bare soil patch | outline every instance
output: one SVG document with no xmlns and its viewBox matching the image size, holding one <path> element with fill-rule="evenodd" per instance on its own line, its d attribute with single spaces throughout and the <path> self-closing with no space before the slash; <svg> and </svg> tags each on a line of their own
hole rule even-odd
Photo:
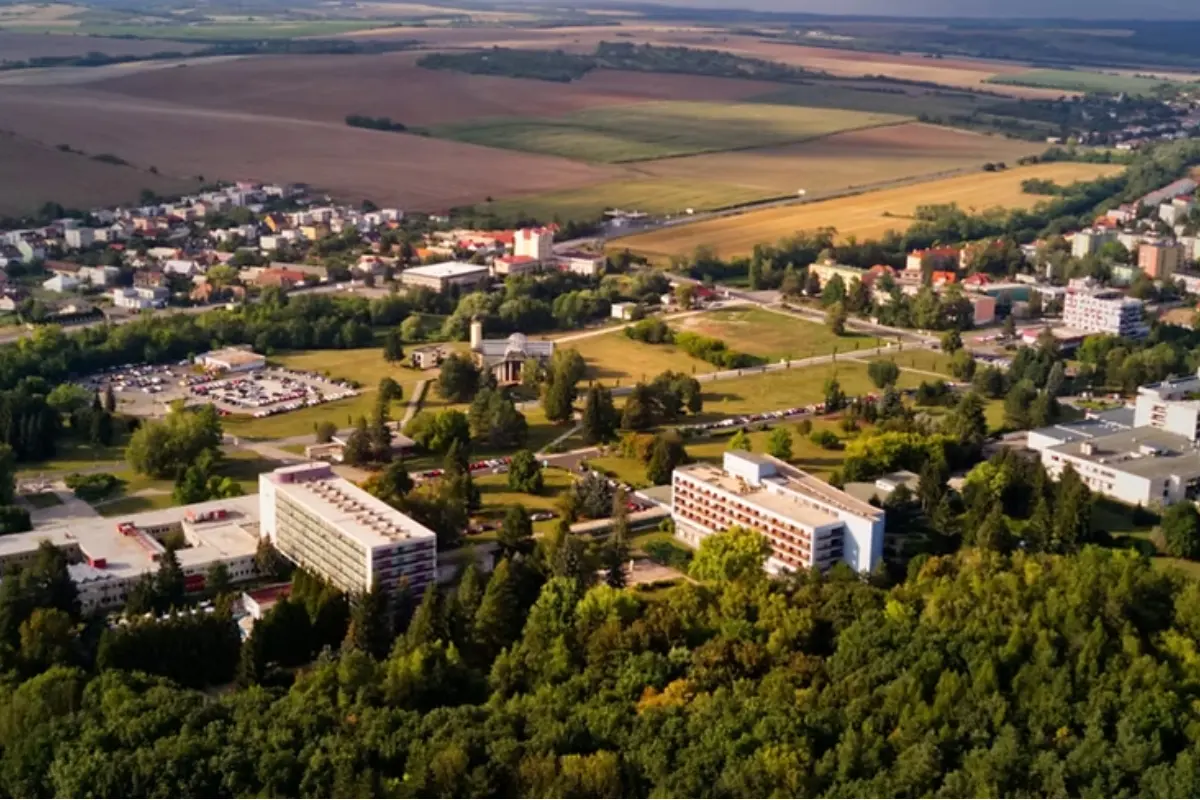
<svg viewBox="0 0 1200 800">
<path fill-rule="evenodd" d="M 145 55 L 167 51 L 190 53 L 204 46 L 199 44 L 159 40 L 138 40 L 55 33 L 24 33 L 0 29 L 0 61 L 20 61 L 40 57 L 62 57 L 81 56 L 91 52 L 99 52 L 108 55 Z"/>
<path fill-rule="evenodd" d="M 566 84 L 417 68 L 417 52 L 364 56 L 284 56 L 247 58 L 123 76 L 101 82 L 97 88 L 133 96 L 174 102 L 185 97 L 188 105 L 318 120 L 341 121 L 348 114 L 387 116 L 408 126 L 431 126 L 484 118 L 559 116 L 592 107 L 662 99 L 727 101 L 763 94 L 779 87 L 767 82 L 693 76 L 597 71 L 574 83 Z"/>
<path fill-rule="evenodd" d="M 480 201 L 486 197 L 577 187 L 623 174 L 610 168 L 589 166 L 559 158 L 507 152 L 411 135 L 362 130 L 341 124 L 252 113 L 191 108 L 77 87 L 30 88 L 2 87 L 0 93 L 5 128 L 47 144 L 65 143 L 89 153 L 111 153 L 143 167 L 155 166 L 165 174 L 214 178 L 306 182 L 347 199 L 368 198 L 414 210 L 435 210 Z"/>
<path fill-rule="evenodd" d="M 0 215 L 20 215 L 33 212 L 46 202 L 58 202 L 65 206 L 83 209 L 136 201 L 142 189 L 150 189 L 161 194 L 180 194 L 197 188 L 197 183 L 149 173 L 136 167 L 114 165 L 96 161 L 86 156 L 65 152 L 5 133 L 0 133 Z"/>
</svg>

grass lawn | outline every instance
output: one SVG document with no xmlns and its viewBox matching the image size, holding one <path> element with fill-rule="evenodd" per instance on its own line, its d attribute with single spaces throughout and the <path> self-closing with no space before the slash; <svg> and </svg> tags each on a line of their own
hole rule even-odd
<svg viewBox="0 0 1200 800">
<path fill-rule="evenodd" d="M 111 446 L 97 446 L 71 438 L 60 439 L 57 444 L 57 453 L 53 458 L 39 462 L 27 462 L 19 465 L 18 475 L 29 476 L 50 472 L 71 472 L 103 465 L 111 465 L 114 471 L 124 468 L 124 451 L 127 438 L 123 436 Z"/>
<path fill-rule="evenodd" d="M 502 521 L 509 507 L 516 504 L 522 504 L 529 513 L 553 510 L 558 499 L 573 484 L 573 477 L 565 470 L 550 468 L 543 471 L 545 487 L 541 494 L 535 495 L 510 490 L 507 484 L 508 474 L 484 475 L 473 480 L 480 490 L 482 509 L 474 518 L 498 523 Z M 545 520 L 534 523 L 535 536 L 550 532 L 557 520 Z M 468 541 L 493 541 L 498 535 L 497 529 L 469 537 Z"/>
<path fill-rule="evenodd" d="M 95 508 L 102 516 L 111 517 L 170 507 L 177 505 L 172 497 L 173 482 L 169 480 L 160 480 L 138 474 L 128 469 L 113 474 L 125 481 L 121 494 L 111 501 L 99 503 Z M 252 450 L 226 452 L 218 474 L 234 478 L 241 487 L 244 494 L 255 494 L 258 490 L 258 476 L 279 466 L 278 462 L 264 458 Z"/>
<path fill-rule="evenodd" d="M 641 161 L 699 153 L 743 149 L 799 142 L 842 131 L 897 123 L 909 117 L 901 115 L 756 103 L 736 103 L 659 101 L 584 110 L 553 118 L 505 118 L 434 127 L 433 135 L 486 146 L 556 155 L 578 160 L 607 163 Z"/>
<path fill-rule="evenodd" d="M 732 350 L 762 357 L 770 361 L 805 358 L 837 351 L 847 353 L 874 345 L 876 338 L 851 332 L 837 337 L 827 326 L 792 316 L 756 308 L 732 308 L 719 310 L 678 320 L 673 323 L 676 328 L 722 339 Z"/>
<path fill-rule="evenodd" d="M 1175 83 L 1169 80 L 1077 70 L 1051 69 L 1035 69 L 1024 72 L 995 76 L 986 81 L 989 83 L 1024 86 L 1082 92 L 1097 92 L 1139 94 L 1148 94 L 1158 87 Z"/>
<path fill-rule="evenodd" d="M 44 509 L 62 505 L 62 502 L 54 492 L 39 492 L 19 496 L 34 509 Z"/>
<path fill-rule="evenodd" d="M 378 383 L 384 377 L 392 377 L 400 384 L 404 394 L 400 401 L 393 403 L 392 416 L 396 419 L 402 418 L 404 406 L 419 380 L 436 378 L 436 371 L 420 371 L 404 366 L 390 364 L 383 359 L 382 348 L 373 347 L 349 350 L 323 350 L 292 353 L 271 358 L 270 362 L 291 369 L 317 372 L 333 378 L 355 381 L 362 385 L 359 396 L 256 420 L 248 415 L 235 415 L 223 418 L 222 424 L 226 433 L 245 438 L 268 440 L 310 434 L 318 422 L 331 421 L 340 427 L 350 427 L 359 416 L 369 417 L 374 408 Z"/>
<path fill-rule="evenodd" d="M 716 420 L 735 415 L 776 410 L 818 402 L 824 400 L 824 386 L 827 379 L 836 377 L 845 393 L 851 396 L 877 392 L 867 375 L 867 364 L 860 361 L 840 360 L 834 363 L 756 374 L 704 384 L 704 409 L 696 421 Z M 909 372 L 902 372 L 897 385 L 901 388 L 917 387 L 922 380 L 922 376 Z"/>
<path fill-rule="evenodd" d="M 784 423 L 784 427 L 792 433 L 793 443 L 790 463 L 823 479 L 827 479 L 832 472 L 840 468 L 844 460 L 844 450 L 826 450 L 812 443 L 809 437 L 800 435 L 796 430 L 794 423 Z M 636 459 L 612 455 L 588 460 L 590 466 L 637 488 L 649 486 L 645 476 L 645 466 Z M 690 440 L 685 445 L 688 454 L 694 460 L 718 464 L 722 462 L 724 454 L 729 448 L 728 443 L 734 432 Z M 770 431 L 748 433 L 752 452 L 766 452 Z M 814 430 L 830 430 L 844 441 L 849 440 L 834 421 L 814 420 Z"/>
<path fill-rule="evenodd" d="M 704 361 L 692 357 L 673 345 L 653 345 L 629 339 L 621 330 L 594 336 L 563 344 L 563 348 L 577 350 L 587 363 L 588 369 L 584 381 L 594 381 L 607 386 L 628 386 L 640 381 L 648 381 L 667 370 L 696 374 L 714 371 L 716 367 Z"/>
</svg>

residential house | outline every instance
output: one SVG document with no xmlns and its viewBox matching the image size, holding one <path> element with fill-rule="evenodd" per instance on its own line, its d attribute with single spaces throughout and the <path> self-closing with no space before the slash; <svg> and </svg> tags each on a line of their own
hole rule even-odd
<svg viewBox="0 0 1200 800">
<path fill-rule="evenodd" d="M 136 286 L 132 287 L 116 287 L 110 291 L 114 307 L 130 310 L 140 310 L 165 307 L 168 297 L 168 290 L 164 287 Z"/>
<path fill-rule="evenodd" d="M 932 262 L 933 269 L 941 271 L 956 269 L 959 265 L 961 248 L 950 246 L 915 250 L 907 255 L 905 268 L 910 271 L 920 272 L 926 259 Z"/>
<path fill-rule="evenodd" d="M 309 276 L 304 272 L 294 269 L 279 267 L 270 267 L 260 270 L 254 280 L 255 284 L 261 288 L 272 287 L 278 287 L 286 290 L 305 283 Z"/>
<path fill-rule="evenodd" d="M 119 268 L 112 266 L 82 266 L 78 271 L 78 278 L 83 281 L 93 286 L 106 286 L 116 281 L 120 274 Z"/>
<path fill-rule="evenodd" d="M 204 273 L 204 269 L 195 259 L 169 259 L 162 262 L 162 269 L 165 274 L 177 275 L 188 278 L 193 278 Z"/>
<path fill-rule="evenodd" d="M 146 288 L 150 289 L 167 287 L 167 281 L 165 276 L 161 271 L 155 270 L 140 270 L 134 273 L 133 286 L 136 288 Z"/>
<path fill-rule="evenodd" d="M 596 254 L 578 250 L 558 253 L 555 258 L 559 271 L 569 272 L 586 277 L 598 277 L 604 273 L 607 259 L 601 254 Z"/>
<path fill-rule="evenodd" d="M 63 274 L 57 274 L 42 283 L 42 287 L 46 290 L 61 293 L 70 292 L 79 287 L 79 280 L 74 276 Z"/>
<path fill-rule="evenodd" d="M 82 249 L 90 246 L 95 240 L 95 232 L 90 228 L 74 228 L 65 230 L 64 235 L 64 240 L 67 246 L 76 249 Z"/>
</svg>

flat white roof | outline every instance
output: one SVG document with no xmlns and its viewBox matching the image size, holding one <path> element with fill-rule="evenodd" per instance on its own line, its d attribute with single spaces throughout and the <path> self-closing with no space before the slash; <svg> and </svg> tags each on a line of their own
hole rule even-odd
<svg viewBox="0 0 1200 800">
<path fill-rule="evenodd" d="M 70 565 L 71 576 L 78 582 L 115 577 L 132 577 L 159 569 L 153 551 L 143 546 L 137 537 L 127 536 L 118 531 L 118 525 L 128 522 L 139 528 L 151 528 L 165 525 L 184 524 L 189 512 L 199 515 L 220 509 L 227 512 L 226 519 L 203 522 L 188 522 L 190 546 L 178 550 L 176 554 L 183 568 L 205 568 L 216 561 L 254 555 L 258 544 L 259 500 L 256 494 L 116 517 L 84 516 L 58 519 L 27 532 L 0 537 L 0 557 L 32 551 L 45 539 L 60 547 L 78 546 L 91 560 L 104 559 L 107 564 L 102 568 L 91 567 L 87 563 Z"/>
<path fill-rule="evenodd" d="M 402 275 L 412 275 L 442 279 L 488 272 L 488 267 L 459 261 L 449 261 L 440 263 L 409 268 L 403 271 Z"/>
<path fill-rule="evenodd" d="M 281 468 L 262 477 L 274 484 L 276 492 L 285 495 L 367 549 L 383 547 L 407 540 L 436 539 L 435 532 L 334 473 L 327 464 L 318 462 Z"/>
</svg>

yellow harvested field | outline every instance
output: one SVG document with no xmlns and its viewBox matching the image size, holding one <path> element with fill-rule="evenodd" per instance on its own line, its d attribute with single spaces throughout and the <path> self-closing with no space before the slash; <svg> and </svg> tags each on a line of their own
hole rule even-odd
<svg viewBox="0 0 1200 800">
<path fill-rule="evenodd" d="M 1045 149 L 1038 144 L 920 123 L 908 123 L 840 133 L 793 145 L 661 160 L 638 165 L 638 171 L 660 178 L 694 181 L 730 187 L 730 196 L 756 195 L 760 197 L 783 196 L 804 189 L 809 196 L 859 187 L 878 186 L 888 182 L 983 166 L 984 162 L 1012 162 Z"/>
<path fill-rule="evenodd" d="M 1047 198 L 1022 193 L 1021 182 L 1031 178 L 1047 179 L 1065 184 L 1120 172 L 1121 166 L 1064 162 L 1034 165 L 990 173 L 980 173 L 812 203 L 778 207 L 663 229 L 613 241 L 613 247 L 652 257 L 666 257 L 691 254 L 698 246 L 711 246 L 723 257 L 748 255 L 756 244 L 773 243 L 798 231 L 834 227 L 842 238 L 854 236 L 860 240 L 877 239 L 890 230 L 902 231 L 911 224 L 911 216 L 919 206 L 955 203 L 965 210 L 980 211 L 995 207 L 1028 208 Z"/>
</svg>

